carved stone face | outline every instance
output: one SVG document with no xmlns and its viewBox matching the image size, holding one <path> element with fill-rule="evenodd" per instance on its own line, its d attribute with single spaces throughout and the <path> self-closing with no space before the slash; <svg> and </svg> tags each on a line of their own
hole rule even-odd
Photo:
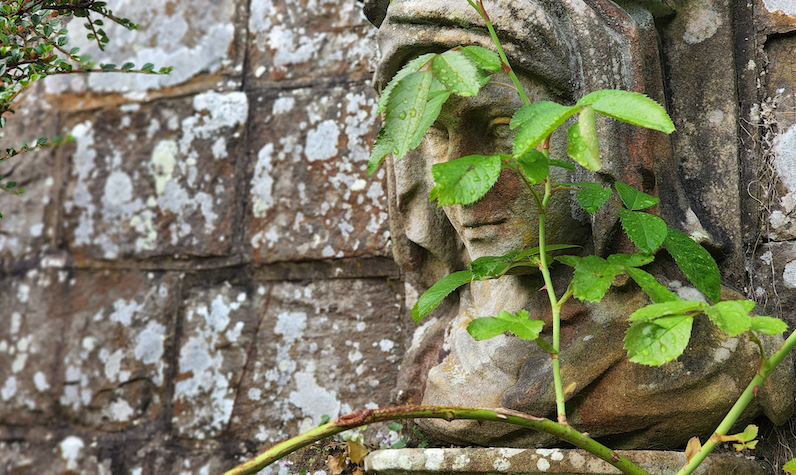
<svg viewBox="0 0 796 475">
<path fill-rule="evenodd" d="M 427 133 L 420 151 L 422 160 L 434 164 L 473 154 L 488 155 L 495 153 L 511 153 L 513 133 L 508 124 L 512 115 L 522 104 L 517 95 L 512 89 L 500 84 L 488 84 L 477 97 L 454 96 L 446 103 L 436 123 Z M 481 200 L 469 206 L 449 205 L 442 208 L 467 251 L 466 261 L 489 255 L 502 255 L 514 249 L 524 249 L 538 245 L 538 210 L 535 200 L 518 175 L 510 170 L 504 170 L 495 186 Z M 587 237 L 587 232 L 572 216 L 574 208 L 569 193 L 565 192 L 557 195 L 550 205 L 546 220 L 547 238 L 552 242 L 579 243 Z M 532 100 L 554 100 L 558 99 L 542 82 L 523 80 Z M 503 73 L 494 77 L 495 82 L 510 83 L 510 79 Z M 558 181 L 567 181 L 563 170 L 555 170 Z M 536 192 L 543 192 L 541 184 Z"/>
</svg>

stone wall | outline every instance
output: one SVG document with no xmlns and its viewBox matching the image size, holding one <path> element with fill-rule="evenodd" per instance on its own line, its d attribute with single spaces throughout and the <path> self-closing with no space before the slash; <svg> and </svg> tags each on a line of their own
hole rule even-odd
<svg viewBox="0 0 796 475">
<path fill-rule="evenodd" d="M 2 165 L 28 191 L 20 197 L 0 196 L 0 397 L 0 473 L 174 474 L 222 472 L 266 446 L 318 424 L 323 414 L 332 417 L 363 407 L 385 406 L 392 401 L 402 342 L 399 331 L 403 286 L 389 252 L 386 192 L 381 176 L 369 180 L 365 164 L 378 127 L 371 79 L 375 55 L 374 30 L 355 0 L 236 0 L 147 2 L 124 0 L 110 2 L 111 9 L 142 24 L 137 33 L 107 26 L 111 43 L 104 54 L 89 42 L 79 21 L 73 23 L 70 42 L 100 61 L 175 66 L 169 77 L 113 74 L 48 78 L 26 95 L 5 131 L 5 147 L 65 132 L 77 138 L 74 144 L 18 157 Z"/>
<path fill-rule="evenodd" d="M 106 27 L 111 40 L 107 55 L 94 49 L 76 24 L 70 42 L 102 60 L 176 66 L 171 76 L 107 75 L 49 78 L 30 90 L 5 129 L 4 147 L 62 133 L 75 135 L 76 143 L 22 156 L 2 165 L 28 190 L 23 196 L 0 195 L 0 429 L 0 473 L 176 474 L 220 472 L 274 442 L 349 410 L 388 404 L 393 400 L 397 368 L 413 327 L 404 318 L 401 274 L 390 258 L 385 184 L 366 176 L 366 158 L 378 128 L 371 78 L 375 60 L 375 30 L 363 19 L 357 0 L 224 0 L 148 2 L 117 0 L 109 6 L 142 25 L 137 33 Z M 695 81 L 701 88 L 669 90 L 669 105 L 681 134 L 673 139 L 686 187 L 708 186 L 692 211 L 699 226 L 721 243 L 722 269 L 727 281 L 761 301 L 761 311 L 790 318 L 796 303 L 796 9 L 789 0 L 745 2 L 670 0 L 683 14 L 660 26 L 665 36 L 692 46 L 664 59 L 670 84 Z M 721 157 L 705 156 L 699 129 L 708 123 L 726 151 Z"/>
</svg>

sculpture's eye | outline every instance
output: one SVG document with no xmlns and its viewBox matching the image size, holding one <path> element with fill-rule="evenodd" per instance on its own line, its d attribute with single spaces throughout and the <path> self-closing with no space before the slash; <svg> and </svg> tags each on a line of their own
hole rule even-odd
<svg viewBox="0 0 796 475">
<path fill-rule="evenodd" d="M 492 140 L 494 152 L 499 153 L 511 153 L 512 149 L 512 142 L 516 131 L 509 129 L 510 117 L 496 117 L 490 121 L 488 128 L 488 133 Z"/>
<path fill-rule="evenodd" d="M 446 128 L 437 122 L 426 131 L 423 144 L 424 150 L 424 155 L 427 157 L 433 157 L 433 162 L 438 163 L 443 162 L 448 160 L 449 150 L 449 135 Z"/>
</svg>

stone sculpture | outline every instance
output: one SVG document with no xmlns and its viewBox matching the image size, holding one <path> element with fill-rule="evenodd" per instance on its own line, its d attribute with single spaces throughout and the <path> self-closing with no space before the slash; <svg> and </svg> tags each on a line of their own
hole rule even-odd
<svg viewBox="0 0 796 475">
<path fill-rule="evenodd" d="M 647 303 L 646 296 L 631 282 L 618 283 L 599 304 L 570 301 L 562 314 L 562 374 L 565 385 L 576 384 L 568 396 L 569 423 L 616 448 L 664 448 L 682 445 L 692 435 L 708 436 L 756 371 L 759 351 L 745 336 L 729 338 L 705 322 L 695 323 L 691 345 L 677 361 L 655 369 L 628 362 L 622 344 L 628 314 Z M 504 171 L 495 188 L 474 205 L 437 207 L 426 198 L 432 185 L 429 169 L 433 163 L 476 153 L 487 154 L 512 148 L 507 119 L 521 104 L 513 90 L 499 84 L 489 84 L 476 98 L 451 98 L 419 148 L 399 162 L 388 162 L 393 253 L 407 273 L 407 306 L 442 275 L 464 268 L 471 260 L 484 255 L 500 255 L 514 248 L 536 245 L 536 208 L 517 177 Z M 643 92 L 665 105 L 663 78 L 655 21 L 677 14 L 663 2 L 590 0 L 498 0 L 484 2 L 515 70 L 520 74 L 531 100 L 553 100 L 569 104 L 594 89 L 615 88 Z M 550 357 L 534 344 L 506 335 L 476 343 L 464 329 L 471 318 L 522 309 L 549 322 L 550 314 L 540 275 L 529 274 L 470 284 L 449 299 L 416 330 L 402 368 L 402 403 L 504 407 L 550 418 L 555 413 Z M 464 0 L 366 0 L 365 12 L 377 27 L 382 57 L 374 82 L 380 90 L 405 62 L 425 52 L 472 44 L 490 47 L 492 42 L 479 17 Z M 668 221 L 680 222 L 687 205 L 668 136 L 606 121 L 599 124 L 604 169 L 597 174 L 581 171 L 571 176 L 559 176 L 560 181 L 622 181 L 661 198 L 660 212 Z M 608 210 L 590 216 L 579 210 L 569 195 L 558 193 L 559 199 L 549 217 L 547 242 L 581 244 L 585 253 L 632 252 L 632 245 L 618 237 L 616 212 Z M 555 444 L 550 436 L 508 426 L 464 421 L 422 423 L 426 430 L 440 439 L 460 443 L 527 447 Z M 746 421 L 761 412 L 777 423 L 785 422 L 792 412 L 793 377 L 791 367 L 779 369 L 747 412 Z M 660 252 L 653 272 L 673 289 L 693 300 L 696 291 L 680 283 L 673 264 Z M 564 134 L 553 134 L 552 153 L 566 151 Z M 566 269 L 556 268 L 556 279 L 568 278 Z M 741 298 L 725 288 L 722 299 Z M 774 337 L 766 342 L 769 352 L 778 342 Z M 498 75 L 495 82 L 510 82 Z"/>
</svg>

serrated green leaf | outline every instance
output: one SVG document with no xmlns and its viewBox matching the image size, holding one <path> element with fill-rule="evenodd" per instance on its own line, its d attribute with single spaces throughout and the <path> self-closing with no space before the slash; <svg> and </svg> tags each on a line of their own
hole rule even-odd
<svg viewBox="0 0 796 475">
<path fill-rule="evenodd" d="M 577 106 L 590 105 L 598 100 L 624 92 L 620 90 L 608 89 L 603 89 L 590 93 L 578 100 L 576 104 Z"/>
<path fill-rule="evenodd" d="M 765 334 L 774 335 L 784 333 L 788 328 L 787 323 L 777 318 L 766 316 L 757 316 L 751 318 L 751 329 L 754 331 Z"/>
<path fill-rule="evenodd" d="M 462 285 L 469 283 L 472 279 L 472 271 L 467 270 L 452 273 L 444 277 L 437 282 L 425 292 L 421 296 L 411 310 L 411 314 L 414 321 L 418 322 L 423 318 L 430 313 L 452 292 Z"/>
<path fill-rule="evenodd" d="M 686 301 L 678 299 L 651 304 L 636 310 L 628 317 L 628 321 L 632 321 L 643 320 L 647 321 L 667 316 L 697 313 L 702 312 L 708 305 L 703 302 L 695 301 Z"/>
<path fill-rule="evenodd" d="M 476 155 L 470 155 L 447 162 L 439 163 L 432 166 L 432 175 L 435 185 L 429 193 L 429 201 L 437 200 L 439 206 L 454 204 L 469 205 L 481 199 L 495 183 L 500 176 L 502 155 L 498 154 L 492 156 Z"/>
<path fill-rule="evenodd" d="M 555 257 L 556 260 L 570 267 L 576 267 L 582 258 L 577 256 L 567 255 L 559 256 Z"/>
<path fill-rule="evenodd" d="M 736 336 L 747 331 L 751 328 L 752 319 L 749 314 L 755 306 L 755 302 L 746 300 L 737 300 L 733 301 L 724 301 L 705 308 L 705 312 L 713 323 L 732 337 Z"/>
<path fill-rule="evenodd" d="M 514 260 L 519 260 L 527 258 L 541 253 L 539 247 L 536 247 L 525 250 L 518 254 Z M 560 250 L 577 248 L 582 247 L 577 245 L 569 245 L 549 244 L 545 246 L 546 251 L 550 252 Z"/>
<path fill-rule="evenodd" d="M 502 69 L 502 64 L 498 54 L 488 49 L 474 45 L 462 47 L 461 51 L 466 54 L 481 68 L 488 71 L 498 71 Z"/>
<path fill-rule="evenodd" d="M 575 166 L 571 163 L 552 159 L 548 159 L 548 162 L 550 166 L 554 166 L 566 169 L 573 172 L 576 170 Z"/>
<path fill-rule="evenodd" d="M 624 209 L 620 209 L 619 213 L 622 226 L 628 236 L 636 245 L 641 251 L 647 254 L 651 254 L 660 247 L 663 243 L 667 236 L 667 227 L 664 221 L 660 218 L 651 214 L 635 211 L 631 211 Z"/>
<path fill-rule="evenodd" d="M 632 323 L 626 332 L 624 347 L 628 352 L 628 357 L 631 362 L 652 366 L 660 366 L 675 359 L 683 353 L 689 341 L 694 317 L 683 315 L 675 315 L 658 318 L 654 322 L 643 320 Z"/>
<path fill-rule="evenodd" d="M 667 317 L 672 315 L 693 314 L 697 314 L 704 311 L 708 305 L 703 302 L 699 302 L 695 300 L 678 300 L 670 300 L 658 303 L 654 303 L 641 308 L 630 314 L 627 320 L 631 322 L 638 320 L 651 320 L 662 317 Z"/>
<path fill-rule="evenodd" d="M 721 291 L 721 276 L 717 264 L 708 251 L 685 234 L 669 227 L 668 232 L 664 242 L 664 246 L 688 279 L 704 294 L 713 302 L 719 302 Z"/>
<path fill-rule="evenodd" d="M 473 280 L 480 280 L 486 277 L 495 277 L 506 269 L 511 261 L 520 252 L 517 250 L 513 250 L 502 256 L 483 256 L 471 262 L 470 266 L 473 274 Z"/>
<path fill-rule="evenodd" d="M 395 154 L 396 159 L 400 160 L 411 148 L 416 141 L 419 126 L 423 120 L 427 101 L 434 74 L 430 71 L 419 71 L 408 75 L 400 81 L 392 92 L 385 116 L 384 124 L 379 135 L 383 135 L 382 141 L 386 141 L 390 143 L 389 149 L 382 142 L 378 148 L 374 146 L 374 150 L 379 151 L 375 156 L 372 152 L 369 162 L 379 164 L 386 154 L 391 152 Z"/>
<path fill-rule="evenodd" d="M 602 186 L 596 183 L 586 182 L 572 183 L 583 188 L 577 192 L 577 201 L 584 210 L 591 214 L 595 212 L 609 200 L 612 194 L 612 190 L 603 188 Z"/>
<path fill-rule="evenodd" d="M 426 53 L 405 64 L 393 77 L 382 92 L 378 102 L 377 113 L 380 113 L 385 110 L 390 99 L 390 95 L 397 84 L 408 75 L 418 71 L 436 55 L 435 53 Z"/>
<path fill-rule="evenodd" d="M 578 119 L 568 130 L 568 154 L 573 160 L 589 170 L 596 171 L 601 168 L 601 163 L 599 157 L 598 143 L 596 133 L 595 117 L 593 109 L 589 106 L 584 106 L 581 111 Z"/>
<path fill-rule="evenodd" d="M 522 171 L 531 183 L 534 185 L 543 181 L 549 176 L 549 166 L 547 158 L 542 153 L 535 149 L 530 149 L 528 152 L 516 158 L 517 163 Z"/>
<path fill-rule="evenodd" d="M 635 254 L 629 254 L 619 253 L 610 255 L 607 257 L 607 261 L 612 264 L 628 267 L 641 267 L 649 264 L 654 261 L 654 256 L 650 255 L 637 253 Z"/>
<path fill-rule="evenodd" d="M 509 331 L 523 340 L 532 341 L 537 339 L 544 326 L 544 322 L 537 320 L 529 320 L 529 313 L 523 309 L 514 314 L 504 311 L 499 312 L 498 316 L 492 317 L 483 317 L 474 319 L 468 324 L 467 331 L 475 340 L 480 341 L 494 337 L 507 331 Z"/>
<path fill-rule="evenodd" d="M 658 204 L 660 200 L 657 198 L 637 190 L 621 182 L 616 182 L 615 185 L 616 190 L 626 207 L 630 210 L 642 210 Z"/>
<path fill-rule="evenodd" d="M 443 106 L 450 96 L 451 92 L 447 90 L 443 84 L 434 77 L 429 91 L 428 98 L 422 118 L 419 123 L 409 147 L 410 150 L 414 149 L 419 146 L 424 137 L 426 132 L 434 123 L 438 117 Z"/>
<path fill-rule="evenodd" d="M 627 269 L 628 273 L 631 277 L 647 294 L 654 303 L 660 303 L 680 300 L 680 298 L 674 293 L 670 291 L 656 280 L 652 275 L 638 268 L 631 267 Z"/>
<path fill-rule="evenodd" d="M 547 101 L 540 101 L 520 108 L 514 115 L 510 123 L 510 129 L 519 128 L 513 140 L 513 155 L 520 156 L 537 146 L 543 139 L 549 135 L 568 118 L 579 111 L 580 107 L 570 107 Z"/>
<path fill-rule="evenodd" d="M 617 91 L 598 99 L 591 104 L 595 111 L 614 119 L 634 125 L 656 130 L 669 134 L 675 130 L 673 123 L 663 107 L 645 95 L 638 93 L 623 91 Z"/>
<path fill-rule="evenodd" d="M 368 160 L 368 176 L 373 175 L 389 153 L 393 152 L 393 146 L 391 141 L 386 136 L 384 132 L 384 127 L 379 132 Z"/>
<path fill-rule="evenodd" d="M 460 51 L 454 50 L 450 50 L 434 57 L 432 61 L 432 67 L 435 77 L 441 81 L 446 87 L 450 91 L 461 96 L 473 96 L 477 94 L 482 84 L 482 76 L 479 72 L 474 60 L 468 55 Z"/>
<path fill-rule="evenodd" d="M 591 255 L 581 258 L 577 264 L 574 271 L 572 283 L 573 295 L 581 301 L 586 301 L 599 302 L 610 287 L 617 275 L 624 273 L 624 269 L 620 266 L 615 265 L 600 257 Z"/>
</svg>

